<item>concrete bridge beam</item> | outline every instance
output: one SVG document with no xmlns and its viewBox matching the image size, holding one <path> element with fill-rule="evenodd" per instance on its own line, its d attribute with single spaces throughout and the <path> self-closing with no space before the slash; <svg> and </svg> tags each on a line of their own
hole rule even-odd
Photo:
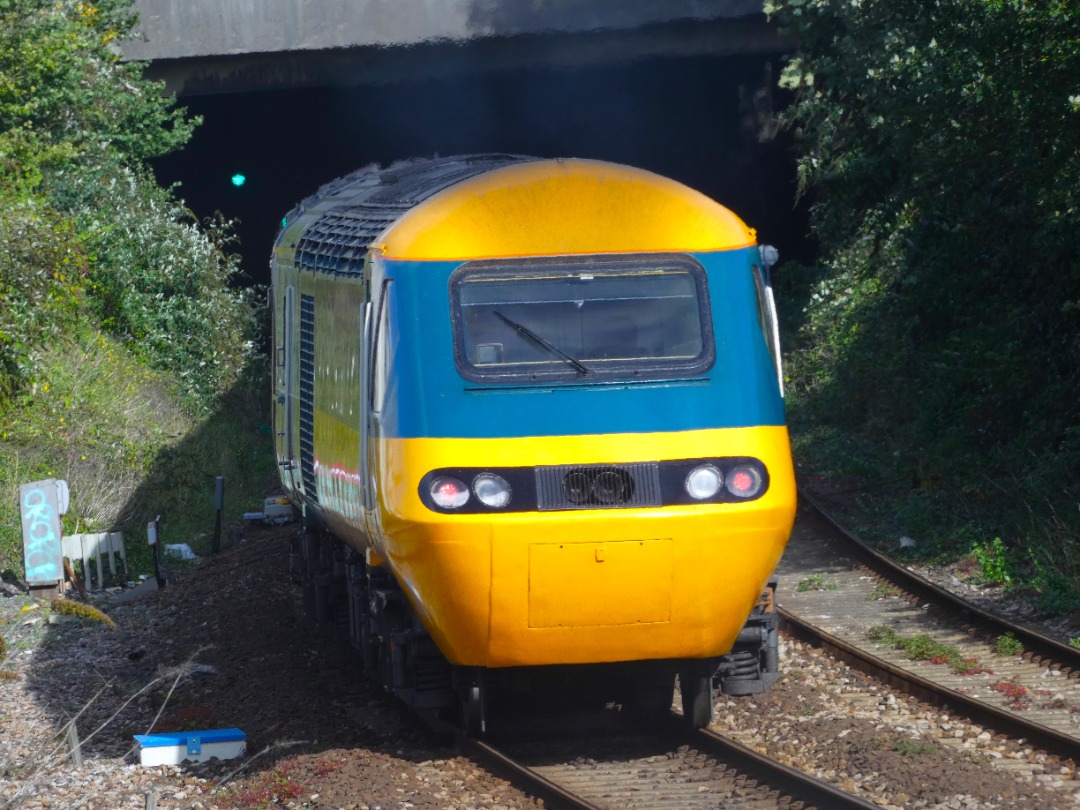
<svg viewBox="0 0 1080 810">
<path fill-rule="evenodd" d="M 316 86 L 341 86 L 461 72 L 507 69 L 516 65 L 545 64 L 569 67 L 660 55 L 777 53 L 787 46 L 765 21 L 759 0 L 431 0 L 135 0 L 140 19 L 136 38 L 123 44 L 124 58 L 152 61 L 151 75 L 165 80 L 170 91 L 185 95 Z"/>
</svg>

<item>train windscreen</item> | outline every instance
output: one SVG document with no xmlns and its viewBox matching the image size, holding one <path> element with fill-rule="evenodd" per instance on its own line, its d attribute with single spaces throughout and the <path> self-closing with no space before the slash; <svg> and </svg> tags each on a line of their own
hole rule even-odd
<svg viewBox="0 0 1080 810">
<path fill-rule="evenodd" d="M 685 256 L 667 255 L 603 260 L 563 260 L 514 263 L 473 263 L 459 268 L 451 282 L 456 358 L 459 370 L 468 380 L 506 382 L 550 380 L 587 381 L 592 378 L 662 378 L 700 374 L 712 365 L 714 353 L 706 277 L 701 265 Z"/>
</svg>

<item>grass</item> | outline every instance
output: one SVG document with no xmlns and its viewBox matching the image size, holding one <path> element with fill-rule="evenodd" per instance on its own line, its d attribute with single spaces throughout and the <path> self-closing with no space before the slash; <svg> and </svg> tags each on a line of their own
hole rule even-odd
<svg viewBox="0 0 1080 810">
<path fill-rule="evenodd" d="M 123 346 L 94 333 L 49 348 L 42 357 L 43 378 L 26 396 L 0 416 L 0 571 L 22 577 L 22 538 L 16 495 L 21 484 L 52 477 L 68 481 L 72 502 L 63 522 L 64 533 L 124 531 L 130 576 L 152 573 L 152 559 L 146 541 L 146 523 L 160 515 L 159 542 L 188 544 L 197 553 L 208 552 L 214 524 L 214 479 L 220 474 L 226 479 L 225 524 L 260 502 L 274 471 L 263 366 L 251 366 L 211 414 L 197 419 L 182 409 L 170 381 L 140 365 Z"/>
</svg>

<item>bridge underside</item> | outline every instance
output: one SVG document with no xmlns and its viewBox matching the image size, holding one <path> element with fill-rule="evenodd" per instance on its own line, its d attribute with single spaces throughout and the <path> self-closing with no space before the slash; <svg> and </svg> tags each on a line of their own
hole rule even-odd
<svg viewBox="0 0 1080 810">
<path fill-rule="evenodd" d="M 532 66 L 573 69 L 630 62 L 657 57 L 766 55 L 787 52 L 790 44 L 760 15 L 746 18 L 664 23 L 631 29 L 573 33 L 542 33 L 472 39 L 464 42 L 444 40 L 401 46 L 364 46 L 327 49 L 153 59 L 146 75 L 165 82 L 167 91 L 182 96 L 324 87 L 342 87 L 421 80 L 434 77 L 460 76 Z"/>
</svg>

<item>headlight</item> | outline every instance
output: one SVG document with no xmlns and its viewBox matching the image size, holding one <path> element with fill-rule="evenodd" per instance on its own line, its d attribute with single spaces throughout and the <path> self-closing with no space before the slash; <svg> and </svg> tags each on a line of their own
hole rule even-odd
<svg viewBox="0 0 1080 810">
<path fill-rule="evenodd" d="M 509 503 L 511 495 L 510 487 L 506 480 L 499 476 L 491 473 L 482 473 L 473 479 L 473 491 L 478 499 L 485 505 L 492 508 L 503 508 Z"/>
<path fill-rule="evenodd" d="M 720 489 L 723 483 L 723 475 L 712 463 L 695 467 L 687 476 L 685 482 L 685 489 L 690 496 L 698 500 L 704 500 L 714 497 Z"/>
<path fill-rule="evenodd" d="M 740 465 L 735 467 L 727 474 L 726 487 L 731 494 L 740 498 L 751 498 L 757 495 L 762 487 L 762 475 L 756 468 L 746 465 Z"/>
<path fill-rule="evenodd" d="M 460 508 L 469 500 L 470 494 L 467 486 L 457 478 L 450 476 L 439 476 L 432 481 L 429 492 L 434 503 L 441 508 L 450 509 Z"/>
</svg>

